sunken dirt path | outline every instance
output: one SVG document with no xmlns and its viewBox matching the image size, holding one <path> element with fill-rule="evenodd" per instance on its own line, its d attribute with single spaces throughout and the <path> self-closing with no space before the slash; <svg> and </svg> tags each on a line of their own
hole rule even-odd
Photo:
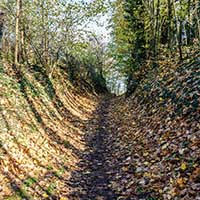
<svg viewBox="0 0 200 200">
<path fill-rule="evenodd" d="M 109 135 L 107 131 L 108 125 L 108 121 L 107 117 L 108 117 L 110 98 L 106 96 L 101 102 L 98 107 L 93 116 L 94 116 L 87 124 L 87 133 L 85 138 L 87 146 L 86 151 L 82 154 L 81 159 L 79 163 L 79 169 L 73 173 L 69 182 L 69 186 L 73 189 L 69 197 L 70 200 L 115 200 L 118 196 L 113 192 L 109 186 L 110 182 L 109 183 L 109 178 L 110 172 L 108 163 L 111 158 L 107 143 Z"/>
</svg>

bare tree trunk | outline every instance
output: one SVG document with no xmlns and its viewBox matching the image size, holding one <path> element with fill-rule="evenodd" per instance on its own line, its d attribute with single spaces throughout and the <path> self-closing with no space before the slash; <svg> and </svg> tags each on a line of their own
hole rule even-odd
<svg viewBox="0 0 200 200">
<path fill-rule="evenodd" d="M 3 31 L 4 19 L 3 20 L 4 15 L 0 10 L 0 42 L 1 44 L 1 40 L 3 35 Z"/>
<path fill-rule="evenodd" d="M 198 0 L 196 0 L 195 3 L 195 12 L 197 25 L 198 39 L 200 43 L 200 1 Z"/>
<path fill-rule="evenodd" d="M 168 46 L 170 57 L 172 53 L 172 26 L 171 28 L 172 22 L 172 4 L 171 0 L 169 0 L 167 1 L 168 5 Z"/>
<path fill-rule="evenodd" d="M 158 0 L 157 5 L 156 12 L 155 25 L 154 40 L 154 48 L 153 46 L 154 50 L 153 49 L 154 53 L 154 62 L 155 62 L 154 64 L 156 67 L 157 63 L 156 65 L 157 60 L 157 56 L 158 44 L 158 38 L 159 28 L 159 24 L 160 8 L 160 0 Z"/>
<path fill-rule="evenodd" d="M 16 0 L 16 14 L 15 29 L 15 52 L 14 61 L 15 65 L 18 65 L 19 61 L 19 57 L 18 59 L 19 54 L 19 50 L 20 36 L 20 27 L 19 29 L 20 23 L 20 12 L 21 4 L 21 0 Z"/>
<path fill-rule="evenodd" d="M 175 33 L 176 47 L 178 48 L 179 54 L 179 58 L 181 62 L 182 59 L 182 31 L 183 27 L 182 29 L 183 24 L 182 23 L 182 19 L 179 19 L 176 12 L 175 1 L 176 0 L 173 0 L 173 12 L 175 21 L 176 33 L 175 31 L 176 35 Z M 182 1 L 180 1 L 180 4 L 182 8 Z M 179 25 L 178 23 L 179 21 Z"/>
<path fill-rule="evenodd" d="M 179 56 L 180 61 L 184 60 L 183 59 L 182 50 L 182 38 L 183 24 L 182 19 L 180 19 L 179 22 L 179 37 L 178 42 Z"/>
<path fill-rule="evenodd" d="M 19 59 L 21 62 L 21 60 L 25 61 L 25 56 L 24 58 L 25 54 L 25 36 L 24 32 L 25 34 L 24 20 L 23 15 L 22 0 L 20 0 L 20 20 L 19 18 L 20 28 L 19 26 L 20 30 L 20 42 L 19 46 L 20 45 Z"/>
<path fill-rule="evenodd" d="M 187 10 L 188 16 L 188 24 L 186 28 L 187 40 L 187 45 L 190 45 L 191 43 L 191 16 L 190 12 L 191 6 L 191 0 L 188 0 L 188 6 Z"/>
<path fill-rule="evenodd" d="M 46 21 L 48 20 L 48 16 L 45 6 L 45 2 L 44 0 L 42 1 L 41 10 L 42 18 L 43 34 L 42 44 L 43 48 L 43 63 L 45 66 L 46 68 L 47 66 L 49 61 L 48 44 L 49 46 L 48 38 L 48 34 L 47 30 Z"/>
<path fill-rule="evenodd" d="M 179 58 L 181 62 L 183 59 L 182 48 L 182 44 L 183 40 L 182 42 L 183 27 L 183 21 L 182 16 L 179 16 L 179 31 L 178 35 L 179 35 L 178 40 L 178 44 L 179 54 Z M 181 12 L 183 8 L 182 7 L 182 0 L 180 0 L 180 6 Z"/>
</svg>

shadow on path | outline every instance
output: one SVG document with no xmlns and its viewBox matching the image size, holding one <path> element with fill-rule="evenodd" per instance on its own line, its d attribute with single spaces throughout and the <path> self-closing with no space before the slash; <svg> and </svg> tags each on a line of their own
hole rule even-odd
<svg viewBox="0 0 200 200">
<path fill-rule="evenodd" d="M 69 199 L 72 200 L 78 199 L 85 200 L 113 200 L 117 199 L 117 195 L 111 189 L 109 186 L 109 169 L 107 164 L 107 160 L 111 159 L 110 153 L 107 148 L 106 139 L 108 137 L 107 128 L 107 119 L 109 104 L 109 98 L 104 98 L 94 114 L 94 118 L 88 122 L 88 133 L 86 137 L 87 147 L 86 151 L 84 152 L 79 165 L 80 170 L 75 171 L 72 176 L 69 182 L 69 185 L 72 190 L 71 194 L 69 195 Z"/>
</svg>

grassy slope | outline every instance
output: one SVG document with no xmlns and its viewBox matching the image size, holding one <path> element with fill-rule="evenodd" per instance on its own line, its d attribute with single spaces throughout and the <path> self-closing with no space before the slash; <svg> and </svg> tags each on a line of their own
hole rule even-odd
<svg viewBox="0 0 200 200">
<path fill-rule="evenodd" d="M 80 91 L 73 89 L 62 70 L 56 72 L 56 77 L 50 79 L 43 70 L 36 66 L 28 69 L 26 68 L 20 71 L 7 66 L 12 77 L 6 75 L 1 68 L 0 77 L 0 175 L 0 199 L 19 199 L 23 198 L 36 199 L 43 199 L 53 197 L 55 194 L 57 197 L 68 192 L 64 182 L 70 177 L 71 171 L 75 169 L 75 165 L 78 161 L 78 155 L 84 148 L 84 143 L 83 139 L 84 133 L 84 122 L 88 120 L 95 109 L 97 102 L 97 98 L 86 91 Z"/>
<path fill-rule="evenodd" d="M 199 196 L 200 165 L 199 160 L 200 151 L 199 147 L 200 143 L 200 122 L 200 64 L 198 56 L 197 57 L 179 66 L 172 64 L 167 65 L 162 62 L 160 70 L 156 73 L 150 73 L 137 90 L 132 97 L 125 100 L 123 96 L 113 100 L 110 110 L 110 138 L 108 142 L 114 158 L 110 165 L 113 169 L 112 182 L 111 187 L 119 193 L 123 199 L 130 197 L 137 199 L 161 199 L 165 200 L 172 199 L 197 199 Z"/>
</svg>

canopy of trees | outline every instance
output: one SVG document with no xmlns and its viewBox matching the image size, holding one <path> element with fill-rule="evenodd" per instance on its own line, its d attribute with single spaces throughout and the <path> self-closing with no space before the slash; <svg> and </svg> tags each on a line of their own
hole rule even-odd
<svg viewBox="0 0 200 200">
<path fill-rule="evenodd" d="M 159 67 L 159 62 L 164 59 L 170 61 L 182 61 L 194 50 L 195 46 L 198 48 L 200 41 L 200 2 L 197 0 L 136 0 L 132 1 L 126 0 L 117 0 L 112 3 L 113 15 L 111 21 L 111 27 L 113 28 L 112 37 L 112 42 L 110 45 L 111 51 L 115 61 L 114 65 L 118 71 L 121 71 L 127 78 L 127 89 L 130 93 L 135 90 L 135 89 L 148 70 L 149 65 L 155 67 Z"/>
<path fill-rule="evenodd" d="M 56 0 L 52 1 L 45 0 L 23 1 L 22 0 L 10 1 L 5 0 L 0 2 L 0 9 L 1 13 L 0 18 L 0 39 L 2 36 L 1 47 L 1 58 L 7 62 L 13 63 L 17 66 L 22 65 L 26 65 L 27 69 L 29 65 L 41 65 L 47 72 L 49 76 L 52 76 L 55 68 L 60 66 L 65 67 L 68 72 L 69 78 L 72 82 L 78 79 L 82 79 L 87 80 L 93 84 L 96 90 L 106 90 L 105 81 L 102 74 L 104 49 L 102 42 L 91 32 L 84 28 L 91 19 L 105 12 L 106 6 L 103 1 L 97 0 L 91 3 Z"/>
<path fill-rule="evenodd" d="M 88 79 L 96 87 L 96 90 L 106 90 L 105 77 L 108 81 L 108 87 L 112 90 L 117 87 L 125 80 L 127 87 L 127 94 L 132 93 L 136 88 L 151 66 L 155 68 L 159 67 L 159 63 L 165 56 L 165 60 L 182 62 L 195 49 L 192 47 L 198 48 L 200 37 L 200 9 L 198 0 L 182 0 L 178 1 L 172 0 L 138 0 L 134 1 L 124 0 L 118 0 L 109 2 L 100 0 L 96 0 L 89 3 L 82 1 L 64 1 L 58 0 L 50 1 L 46 0 L 40 1 L 31 1 L 13 0 L 11 1 L 3 0 L 0 5 L 1 14 L 0 19 L 1 56 L 5 60 L 17 64 L 31 64 L 42 65 L 51 77 L 57 66 L 66 66 L 68 72 L 69 78 L 72 82 L 78 78 Z M 86 29 L 87 23 L 102 14 L 108 13 L 111 15 L 109 28 L 111 29 L 111 40 L 107 48 L 102 39 Z M 120 76 L 124 77 L 121 81 L 117 80 Z"/>
</svg>

